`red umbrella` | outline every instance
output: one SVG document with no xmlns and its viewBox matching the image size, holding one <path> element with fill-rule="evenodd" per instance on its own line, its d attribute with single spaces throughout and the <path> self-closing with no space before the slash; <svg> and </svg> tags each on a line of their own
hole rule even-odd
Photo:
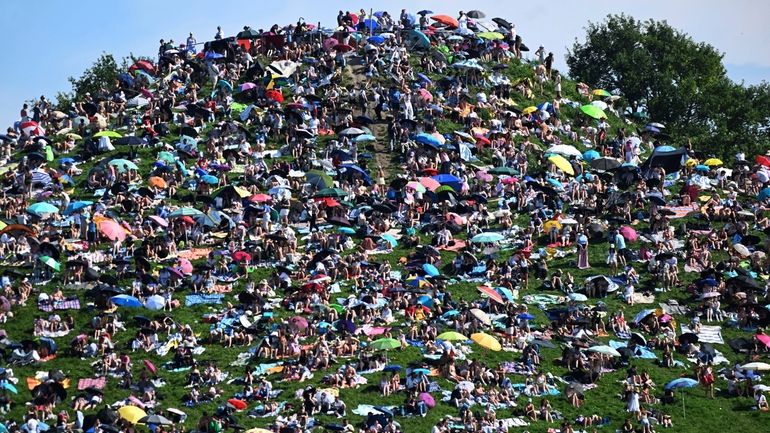
<svg viewBox="0 0 770 433">
<path fill-rule="evenodd" d="M 250 254 L 244 251 L 238 251 L 232 254 L 232 259 L 237 262 L 246 262 L 251 261 L 252 258 Z"/>
<path fill-rule="evenodd" d="M 505 302 L 504 301 L 501 295 L 496 291 L 492 288 L 488 286 L 479 286 L 478 289 L 479 291 L 498 303 L 502 304 Z"/>
<path fill-rule="evenodd" d="M 330 197 L 326 197 L 319 200 L 319 202 L 323 204 L 328 207 L 336 207 L 340 205 L 340 203 L 336 200 L 335 199 Z"/>
<path fill-rule="evenodd" d="M 283 103 L 284 102 L 284 98 L 281 92 L 277 90 L 273 89 L 266 91 L 265 96 L 268 98 L 279 103 Z"/>
<path fill-rule="evenodd" d="M 190 225 L 194 225 L 195 223 L 195 221 L 189 216 L 184 216 L 179 219 L 179 220 L 184 223 Z"/>
<path fill-rule="evenodd" d="M 459 27 L 459 23 L 457 19 L 454 18 L 447 15 L 435 15 L 430 18 L 449 27 L 453 27 L 455 28 Z"/>
<path fill-rule="evenodd" d="M 157 374 L 157 369 L 151 361 L 145 359 L 143 362 L 144 366 L 153 374 Z"/>
<path fill-rule="evenodd" d="M 433 397 L 429 394 L 425 392 L 419 394 L 419 399 L 425 403 L 425 405 L 431 408 L 435 407 L 435 401 Z"/>
<path fill-rule="evenodd" d="M 271 196 L 266 194 L 260 193 L 261 194 L 256 194 L 251 196 L 249 199 L 251 201 L 263 203 L 266 202 L 273 200 Z"/>
<path fill-rule="evenodd" d="M 422 177 L 419 181 L 421 185 L 422 185 L 427 189 L 431 191 L 434 191 L 441 186 L 439 182 L 434 179 L 427 177 Z"/>
<path fill-rule="evenodd" d="M 130 68 L 130 72 L 137 69 L 141 69 L 150 74 L 155 74 L 156 70 L 153 64 L 145 60 L 139 60 Z"/>
<path fill-rule="evenodd" d="M 107 219 L 99 222 L 98 225 L 99 230 L 104 236 L 113 241 L 118 240 L 123 241 L 126 237 L 126 232 L 124 228 L 117 222 L 113 220 Z"/>
<path fill-rule="evenodd" d="M 45 136 L 45 130 L 41 127 L 40 127 L 38 123 L 34 121 L 25 121 L 27 122 L 22 122 L 19 126 L 23 133 L 28 136 Z"/>
<path fill-rule="evenodd" d="M 237 410 L 243 410 L 247 407 L 247 403 L 245 401 L 237 399 L 230 399 L 226 402 Z"/>
<path fill-rule="evenodd" d="M 756 162 L 766 167 L 770 167 L 770 158 L 769 158 L 766 156 L 762 155 L 758 155 L 757 157 L 756 155 Z"/>
<path fill-rule="evenodd" d="M 482 135 L 476 135 L 475 138 L 477 142 L 480 142 L 487 145 L 491 144 L 491 141 L 486 137 Z"/>
<path fill-rule="evenodd" d="M 513 184 L 518 182 L 518 179 L 514 177 L 507 177 L 502 180 L 503 185 L 504 184 Z"/>
</svg>

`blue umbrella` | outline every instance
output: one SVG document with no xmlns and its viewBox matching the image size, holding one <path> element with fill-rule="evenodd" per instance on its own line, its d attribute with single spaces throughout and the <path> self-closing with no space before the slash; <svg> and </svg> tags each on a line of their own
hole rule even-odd
<svg viewBox="0 0 770 433">
<path fill-rule="evenodd" d="M 215 176 L 209 175 L 205 175 L 201 177 L 201 180 L 206 183 L 211 185 L 215 185 L 219 183 L 219 179 Z"/>
<path fill-rule="evenodd" d="M 702 164 L 698 164 L 700 165 L 696 165 L 695 170 L 697 171 L 706 172 L 710 171 L 710 167 L 707 166 Z"/>
<path fill-rule="evenodd" d="M 77 201 L 69 204 L 65 210 L 64 209 L 63 215 L 67 216 L 93 205 L 93 201 Z"/>
<path fill-rule="evenodd" d="M 417 76 L 420 80 L 425 82 L 428 83 L 432 83 L 432 80 L 426 75 L 422 73 L 418 73 Z"/>
<path fill-rule="evenodd" d="M 60 165 L 64 166 L 75 162 L 75 159 L 68 157 L 64 157 L 59 159 Z"/>
<path fill-rule="evenodd" d="M 423 295 L 418 298 L 417 303 L 426 307 L 431 308 L 432 308 L 434 304 L 434 300 L 429 296 L 427 295 Z"/>
<path fill-rule="evenodd" d="M 667 152 L 672 152 L 676 150 L 674 147 L 667 145 L 662 145 L 664 146 L 659 146 L 654 149 L 654 153 Z"/>
<path fill-rule="evenodd" d="M 367 37 L 367 42 L 371 43 L 375 45 L 380 45 L 384 43 L 385 42 L 385 38 L 379 35 L 375 35 L 368 38 Z"/>
<path fill-rule="evenodd" d="M 502 234 L 494 232 L 485 232 L 475 235 L 471 240 L 471 242 L 476 243 L 492 243 L 501 241 L 506 238 Z"/>
<path fill-rule="evenodd" d="M 5 380 L 3 380 L 1 385 L 0 386 L 4 389 L 9 391 L 15 394 L 18 394 L 18 391 L 16 387 L 11 383 Z"/>
<path fill-rule="evenodd" d="M 655 310 L 650 309 L 646 309 L 644 310 L 643 310 L 635 316 L 634 321 L 634 323 L 638 323 L 640 322 L 648 316 L 655 313 Z"/>
<path fill-rule="evenodd" d="M 355 234 L 356 232 L 353 228 L 347 227 L 339 227 L 338 230 L 338 232 L 345 234 Z"/>
<path fill-rule="evenodd" d="M 506 298 L 510 301 L 514 301 L 515 299 L 513 295 L 512 291 L 504 287 L 496 287 L 495 290 L 497 292 L 502 296 Z"/>
<path fill-rule="evenodd" d="M 118 306 L 121 307 L 139 308 L 142 307 L 142 303 L 135 297 L 129 295 L 121 294 L 122 295 L 117 295 L 110 298 L 113 303 Z"/>
<path fill-rule="evenodd" d="M 427 264 L 423 264 L 422 268 L 425 273 L 430 276 L 433 277 L 439 276 L 440 274 L 439 270 L 433 265 L 432 264 L 426 263 Z"/>
<path fill-rule="evenodd" d="M 371 141 L 376 141 L 376 137 L 370 134 L 364 134 L 358 136 L 353 139 L 356 143 Z"/>
<path fill-rule="evenodd" d="M 45 214 L 52 214 L 59 213 L 59 209 L 55 206 L 49 203 L 44 202 L 40 202 L 30 205 L 27 209 L 28 212 L 38 216 Z"/>
<path fill-rule="evenodd" d="M 390 364 L 392 365 L 387 365 L 383 370 L 383 371 L 388 372 L 397 372 L 401 370 L 403 368 L 399 365 L 395 364 Z"/>
<path fill-rule="evenodd" d="M 134 78 L 129 74 L 125 72 L 123 72 L 118 75 L 118 80 L 122 82 L 128 86 L 128 87 L 132 87 L 134 84 Z"/>
<path fill-rule="evenodd" d="M 427 35 L 417 30 L 411 30 L 407 35 L 407 42 L 412 46 L 418 48 L 430 48 L 430 41 Z"/>
<path fill-rule="evenodd" d="M 381 235 L 381 239 L 385 240 L 386 241 L 390 244 L 392 248 L 394 248 L 398 245 L 398 241 L 390 234 L 386 233 Z"/>
<path fill-rule="evenodd" d="M 430 370 L 423 368 L 416 368 L 418 369 L 413 369 L 412 372 L 418 374 L 428 375 L 430 374 Z"/>
<path fill-rule="evenodd" d="M 583 154 L 583 158 L 584 160 L 589 162 L 595 159 L 597 159 L 601 157 L 600 153 L 598 151 L 594 150 L 588 150 Z"/>
<path fill-rule="evenodd" d="M 534 320 L 535 318 L 536 317 L 529 313 L 524 313 L 520 314 L 516 317 L 522 320 Z"/>
<path fill-rule="evenodd" d="M 377 21 L 373 19 L 366 19 L 360 24 L 364 27 L 362 28 L 368 29 L 372 31 L 380 26 L 379 25 Z"/>
<path fill-rule="evenodd" d="M 430 134 L 424 133 L 420 133 L 415 136 L 414 140 L 418 143 L 428 145 L 437 148 L 441 147 L 441 142 L 434 136 Z"/>
<path fill-rule="evenodd" d="M 205 59 L 217 59 L 225 57 L 225 56 L 219 53 L 211 51 L 210 51 L 205 54 Z"/>
<path fill-rule="evenodd" d="M 665 385 L 664 389 L 669 390 L 679 388 L 690 388 L 694 387 L 698 385 L 698 381 L 690 378 L 678 378 L 671 381 Z"/>
<path fill-rule="evenodd" d="M 456 316 L 460 314 L 458 310 L 453 310 L 455 309 L 445 312 L 442 316 L 442 318 L 446 319 L 449 318 Z"/>
<path fill-rule="evenodd" d="M 462 181 L 458 178 L 450 174 L 441 174 L 431 177 L 442 185 L 446 185 L 449 186 L 456 191 L 460 191 L 462 187 Z"/>
<path fill-rule="evenodd" d="M 564 189 L 564 187 L 562 183 L 557 180 L 552 178 L 549 178 L 548 177 L 547 182 L 553 186 L 558 189 Z"/>
<path fill-rule="evenodd" d="M 365 184 L 372 185 L 372 181 L 368 173 L 363 169 L 357 165 L 353 164 L 344 164 L 339 167 L 345 170 L 344 173 L 347 174 L 353 174 L 357 173 L 361 175 Z"/>
<path fill-rule="evenodd" d="M 385 11 L 377 11 L 373 13 L 373 17 L 374 16 L 378 18 L 381 18 L 385 13 Z"/>
</svg>

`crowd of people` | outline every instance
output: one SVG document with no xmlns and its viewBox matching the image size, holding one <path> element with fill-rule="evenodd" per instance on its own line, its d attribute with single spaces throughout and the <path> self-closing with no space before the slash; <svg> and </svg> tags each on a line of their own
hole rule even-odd
<svg viewBox="0 0 770 433">
<path fill-rule="evenodd" d="M 608 424 L 623 432 L 646 432 L 674 426 L 680 388 L 701 387 L 705 398 L 753 398 L 756 410 L 768 411 L 762 378 L 769 345 L 766 275 L 770 155 L 738 156 L 728 164 L 699 152 L 694 144 L 623 108 L 621 95 L 580 83 L 568 90 L 550 52 L 540 45 L 532 59 L 514 24 L 473 10 L 455 16 L 401 10 L 399 14 L 340 11 L 331 30 L 304 21 L 265 29 L 245 28 L 229 38 L 220 26 L 212 40 L 200 44 L 191 32 L 182 44 L 161 39 L 156 59 L 141 59 L 104 86 L 62 107 L 43 97 L 21 109 L 20 118 L 2 137 L 0 256 L 3 262 L 0 320 L 5 324 L 0 403 L 4 430 L 15 432 L 182 432 L 187 418 L 197 431 L 211 433 L 257 424 L 277 433 L 318 430 L 382 433 L 418 431 L 419 417 L 432 417 L 432 432 L 592 431 Z M 592 388 L 616 387 L 612 413 L 599 413 L 591 403 Z M 720 326 L 735 328 L 746 335 L 725 342 Z M 185 389 L 172 407 L 169 388 Z"/>
</svg>

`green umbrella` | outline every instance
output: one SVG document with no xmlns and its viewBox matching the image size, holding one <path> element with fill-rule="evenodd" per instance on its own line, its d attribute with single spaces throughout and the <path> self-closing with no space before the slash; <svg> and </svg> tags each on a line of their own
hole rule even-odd
<svg viewBox="0 0 770 433">
<path fill-rule="evenodd" d="M 311 170 L 306 173 L 306 177 L 309 183 L 319 188 L 330 188 L 333 184 L 333 179 L 327 174 L 321 171 L 317 170 Z"/>
<path fill-rule="evenodd" d="M 456 191 L 451 187 L 447 185 L 442 185 L 434 191 L 437 194 L 445 191 L 449 193 L 456 194 Z"/>
<path fill-rule="evenodd" d="M 447 341 L 467 341 L 469 338 L 462 334 L 458 332 L 454 331 L 448 331 L 438 335 L 436 338 L 439 339 Z"/>
<path fill-rule="evenodd" d="M 608 97 L 612 96 L 612 95 L 609 91 L 602 89 L 594 89 L 592 93 L 597 96 Z"/>
<path fill-rule="evenodd" d="M 594 105 L 585 105 L 581 106 L 581 111 L 587 115 L 595 119 L 608 118 L 602 109 Z"/>
<path fill-rule="evenodd" d="M 487 173 L 495 175 L 505 175 L 512 176 L 518 173 L 517 172 L 517 171 L 511 167 L 500 166 L 487 171 Z"/>
<path fill-rule="evenodd" d="M 401 343 L 397 340 L 392 338 L 383 338 L 375 341 L 371 343 L 370 347 L 376 350 L 387 350 L 396 349 L 401 347 Z"/>
<path fill-rule="evenodd" d="M 495 32 L 480 32 L 482 33 L 477 33 L 477 37 L 488 40 L 499 40 L 504 38 L 504 37 L 501 33 Z"/>
<path fill-rule="evenodd" d="M 169 163 L 174 164 L 176 161 L 176 159 L 172 153 L 167 151 L 163 151 L 158 154 L 158 160 L 165 161 Z"/>
<path fill-rule="evenodd" d="M 123 172 L 127 170 L 138 170 L 138 166 L 130 160 L 122 159 L 114 159 L 109 162 L 110 165 L 117 167 L 119 171 Z"/>
<path fill-rule="evenodd" d="M 56 260 L 49 256 L 44 255 L 39 257 L 39 260 L 46 265 L 53 269 L 57 271 L 60 271 L 61 267 L 60 263 L 56 261 Z"/>
<path fill-rule="evenodd" d="M 315 193 L 314 197 L 320 198 L 329 197 L 335 198 L 342 197 L 347 197 L 348 193 L 338 188 L 325 188 Z"/>
<path fill-rule="evenodd" d="M 345 307 L 339 304 L 333 303 L 328 306 L 338 312 L 337 313 L 341 314 L 345 312 Z"/>
<path fill-rule="evenodd" d="M 95 134 L 94 133 L 94 137 L 105 137 L 116 138 L 120 138 L 123 136 L 119 133 L 114 131 L 106 130 L 105 131 L 101 131 Z"/>
</svg>

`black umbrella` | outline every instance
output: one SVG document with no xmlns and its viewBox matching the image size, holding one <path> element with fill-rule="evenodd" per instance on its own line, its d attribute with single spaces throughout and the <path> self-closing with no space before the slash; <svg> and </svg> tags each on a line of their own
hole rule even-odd
<svg viewBox="0 0 770 433">
<path fill-rule="evenodd" d="M 122 145 L 143 145 L 148 143 L 144 138 L 135 136 L 126 136 L 120 138 L 115 141 L 115 144 Z"/>
<path fill-rule="evenodd" d="M 621 166 L 621 163 L 617 160 L 613 158 L 606 157 L 602 157 L 591 161 L 590 165 L 594 170 L 609 171 L 615 169 Z"/>
<path fill-rule="evenodd" d="M 512 24 L 506 20 L 502 18 L 497 17 L 492 19 L 492 21 L 496 23 L 499 27 L 509 30 L 513 28 Z"/>
<path fill-rule="evenodd" d="M 326 219 L 327 223 L 328 223 L 332 225 L 344 227 L 352 227 L 353 225 L 351 221 L 346 218 L 336 216 L 338 217 L 331 217 Z"/>
<path fill-rule="evenodd" d="M 197 138 L 198 137 L 198 133 L 194 128 L 187 126 L 180 128 L 179 134 L 193 138 Z"/>
</svg>

